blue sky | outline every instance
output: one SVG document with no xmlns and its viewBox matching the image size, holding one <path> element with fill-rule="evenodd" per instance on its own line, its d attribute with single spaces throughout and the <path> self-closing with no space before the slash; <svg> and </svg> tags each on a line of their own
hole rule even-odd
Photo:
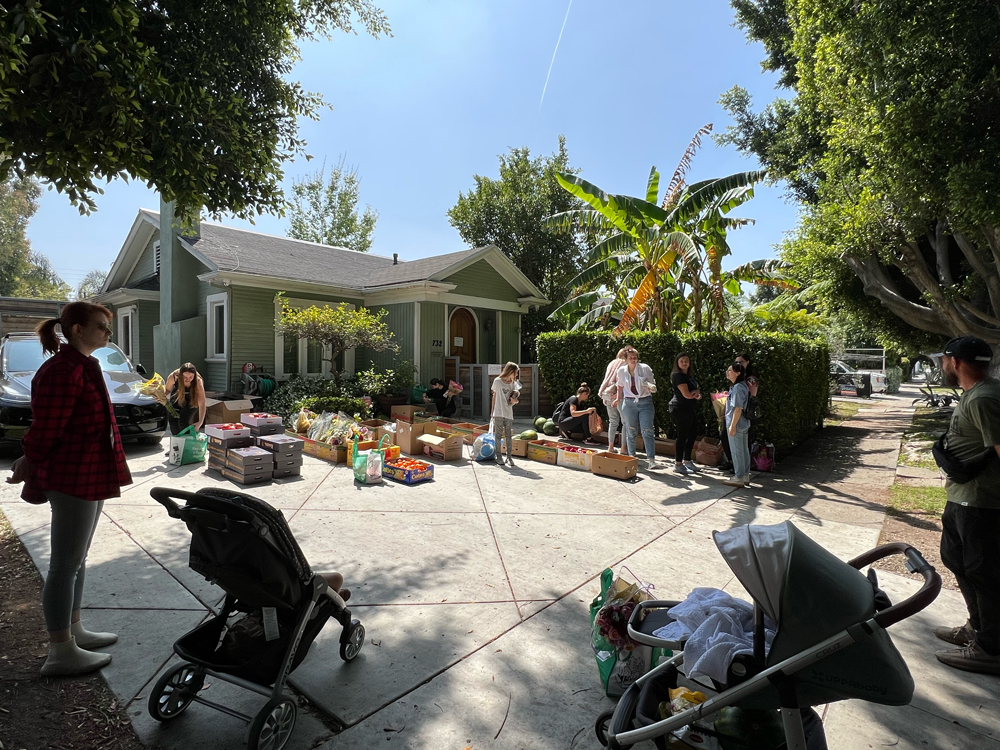
<svg viewBox="0 0 1000 750">
<path fill-rule="evenodd" d="M 567 9 L 567 0 L 382 0 L 395 36 L 376 40 L 362 34 L 305 45 L 294 76 L 309 90 L 321 93 L 330 105 L 318 122 L 303 121 L 300 131 L 314 160 L 287 164 L 284 184 L 344 155 L 361 175 L 361 200 L 380 212 L 372 252 L 411 259 L 465 248 L 445 215 L 460 193 L 473 187 L 473 174 L 497 176 L 497 156 L 512 147 L 528 146 L 533 153 L 553 153 L 560 133 L 566 136 L 571 163 L 583 170 L 582 176 L 608 191 L 641 196 L 650 167 L 657 165 L 667 181 L 695 130 L 710 121 L 720 133 L 729 122 L 717 100 L 736 83 L 750 90 L 758 107 L 774 97 L 775 77 L 761 72 L 762 46 L 747 44 L 727 0 L 678 1 L 636 0 L 612 4 L 598 0 L 573 0 L 542 102 L 540 98 Z M 158 208 L 158 195 L 142 185 L 117 181 L 107 185 L 94 214 L 82 217 L 62 194 L 46 192 L 27 232 L 35 249 L 47 255 L 65 280 L 75 286 L 89 269 L 110 267 L 140 206 Z M 797 208 L 784 200 L 782 187 L 763 187 L 738 213 L 758 221 L 730 237 L 734 253 L 727 266 L 774 254 L 773 246 L 796 224 Z M 690 181 L 756 168 L 756 163 L 707 140 L 695 160 Z M 264 215 L 255 222 L 257 231 L 285 235 L 288 220 Z M 226 219 L 223 223 L 250 227 L 249 223 Z"/>
</svg>

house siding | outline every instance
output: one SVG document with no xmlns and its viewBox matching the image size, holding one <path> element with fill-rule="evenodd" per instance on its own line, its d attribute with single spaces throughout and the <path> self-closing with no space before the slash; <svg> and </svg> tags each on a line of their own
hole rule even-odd
<svg viewBox="0 0 1000 750">
<path fill-rule="evenodd" d="M 155 263 L 154 243 L 159 241 L 159 232 L 157 229 L 153 234 L 141 253 L 135 267 L 130 274 L 125 283 L 126 287 L 130 286 L 136 282 L 146 279 L 156 274 Z"/>
<path fill-rule="evenodd" d="M 503 363 L 510 361 L 519 362 L 521 354 L 519 341 L 521 320 L 521 315 L 513 312 L 501 311 L 500 342 L 500 355 L 497 361 Z"/>
<path fill-rule="evenodd" d="M 420 382 L 424 386 L 428 385 L 431 378 L 444 378 L 444 340 L 447 335 L 445 331 L 445 307 L 444 303 L 428 302 L 420 302 L 420 350 L 419 354 Z"/>
<path fill-rule="evenodd" d="M 140 300 L 136 302 L 137 310 L 137 329 L 138 337 L 136 341 L 137 351 L 133 361 L 137 364 L 144 364 L 150 377 L 153 373 L 153 329 L 159 322 L 159 302 L 144 300 Z M 165 378 L 167 374 L 162 374 Z"/>
<path fill-rule="evenodd" d="M 444 282 L 455 284 L 454 294 L 511 302 L 516 302 L 520 296 L 517 290 L 512 287 L 506 279 L 485 260 L 481 260 L 443 279 Z"/>
<path fill-rule="evenodd" d="M 402 360 L 409 360 L 415 363 L 414 342 L 415 318 L 416 311 L 415 302 L 383 305 L 369 308 L 374 314 L 384 309 L 389 313 L 382 319 L 393 333 L 393 340 L 399 345 L 399 352 L 374 352 L 360 348 L 356 353 L 356 371 L 362 371 L 374 366 L 380 369 L 392 369 Z"/>
</svg>

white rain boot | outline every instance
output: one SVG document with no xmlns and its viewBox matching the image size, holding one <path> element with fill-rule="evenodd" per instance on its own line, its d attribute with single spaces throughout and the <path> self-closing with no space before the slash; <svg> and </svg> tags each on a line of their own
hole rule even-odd
<svg viewBox="0 0 1000 750">
<path fill-rule="evenodd" d="M 75 638 L 71 636 L 69 640 L 61 643 L 50 643 L 48 656 L 41 669 L 41 675 L 46 676 L 67 676 L 85 674 L 102 668 L 108 665 L 113 657 L 109 654 L 93 653 L 82 649 L 77 646 Z"/>
<path fill-rule="evenodd" d="M 77 646 L 84 649 L 89 649 L 102 648 L 117 643 L 118 637 L 115 633 L 95 632 L 87 631 L 80 620 L 71 624 L 71 635 L 75 638 Z"/>
</svg>

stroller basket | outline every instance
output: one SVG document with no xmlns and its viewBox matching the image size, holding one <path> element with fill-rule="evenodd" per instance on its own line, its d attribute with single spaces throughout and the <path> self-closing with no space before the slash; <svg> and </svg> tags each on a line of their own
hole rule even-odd
<svg viewBox="0 0 1000 750">
<path fill-rule="evenodd" d="M 330 591 L 323 576 L 314 574 L 280 511 L 256 498 L 232 491 L 206 488 L 193 493 L 154 487 L 149 494 L 167 509 L 169 516 L 184 521 L 191 533 L 189 566 L 226 591 L 221 611 L 174 642 L 174 651 L 184 662 L 163 674 L 150 693 L 148 708 L 152 717 L 161 722 L 175 719 L 192 703 L 199 703 L 250 723 L 247 750 L 258 750 L 263 742 L 269 750 L 282 750 L 291 736 L 297 716 L 296 700 L 284 694 L 285 680 L 301 662 L 328 619 L 336 619 L 342 627 L 339 655 L 348 663 L 358 655 L 365 641 L 365 627 L 352 616 L 338 592 Z M 206 676 L 211 676 L 265 696 L 270 699 L 255 716 L 248 716 L 199 695 Z M 230 616 L 238 612 L 248 613 L 245 619 L 230 626 Z"/>
<path fill-rule="evenodd" d="M 833 556 L 789 522 L 773 526 L 743 526 L 714 534 L 716 546 L 754 601 L 753 654 L 736 656 L 729 666 L 724 685 L 713 678 L 716 696 L 676 714 L 660 719 L 656 710 L 677 671 L 675 664 L 683 663 L 685 645 L 655 636 L 659 629 L 673 620 L 668 611 L 681 602 L 644 600 L 635 607 L 628 624 L 629 637 L 641 644 L 674 650 L 674 657 L 637 679 L 622 697 L 612 715 L 598 718 L 598 736 L 612 749 L 647 740 L 658 740 L 731 706 L 750 711 L 780 711 L 788 748 L 825 747 L 813 706 L 853 698 L 886 705 L 908 705 L 915 685 L 906 665 L 885 629 L 925 608 L 937 597 L 942 579 L 915 548 L 900 542 L 878 547 L 846 563 Z M 907 556 L 907 568 L 925 579 L 920 591 L 894 606 L 879 588 L 872 570 L 866 578 L 859 570 L 895 553 Z M 765 654 L 765 618 L 776 626 L 772 643 Z"/>
</svg>

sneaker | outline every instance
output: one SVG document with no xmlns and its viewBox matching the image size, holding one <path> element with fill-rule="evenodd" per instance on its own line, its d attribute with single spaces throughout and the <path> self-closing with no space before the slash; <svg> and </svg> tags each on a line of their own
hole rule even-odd
<svg viewBox="0 0 1000 750">
<path fill-rule="evenodd" d="M 739 487 L 746 487 L 746 480 L 742 477 L 737 477 L 733 476 L 723 480 L 723 484 L 730 486 Z"/>
<path fill-rule="evenodd" d="M 510 467 L 514 467 L 515 465 L 512 456 L 508 456 L 507 459 L 507 463 Z"/>
<path fill-rule="evenodd" d="M 660 467 L 659 466 L 656 461 L 655 458 L 650 458 L 648 461 L 648 469 L 650 470 L 657 469 Z"/>
<path fill-rule="evenodd" d="M 689 473 L 694 473 L 699 471 L 698 467 L 691 461 L 684 461 L 683 464 Z"/>
<path fill-rule="evenodd" d="M 675 473 L 677 473 L 685 476 L 689 474 L 689 471 L 683 463 L 675 463 L 674 469 Z"/>
<path fill-rule="evenodd" d="M 969 621 L 961 626 L 951 628 L 943 627 L 934 628 L 932 632 L 939 639 L 958 646 L 965 646 L 975 640 L 976 634 Z"/>
<path fill-rule="evenodd" d="M 956 649 L 940 651 L 935 654 L 936 658 L 944 664 L 960 670 L 987 674 L 1000 675 L 1000 655 L 989 655 L 974 641 L 966 646 Z"/>
</svg>

